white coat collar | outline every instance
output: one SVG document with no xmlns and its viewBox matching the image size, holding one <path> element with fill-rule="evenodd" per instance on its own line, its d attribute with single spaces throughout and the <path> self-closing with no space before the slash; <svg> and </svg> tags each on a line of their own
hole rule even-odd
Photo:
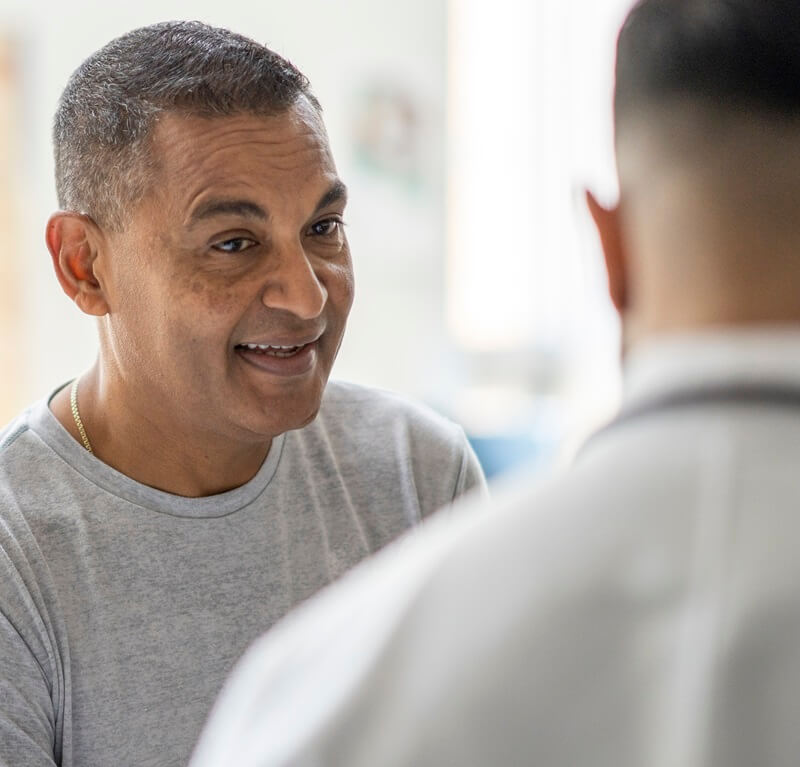
<svg viewBox="0 0 800 767">
<path fill-rule="evenodd" d="M 624 364 L 623 401 L 626 406 L 679 390 L 737 384 L 748 386 L 768 385 L 797 386 L 800 391 L 800 325 L 743 329 L 726 329 L 657 337 L 630 351 Z"/>
</svg>

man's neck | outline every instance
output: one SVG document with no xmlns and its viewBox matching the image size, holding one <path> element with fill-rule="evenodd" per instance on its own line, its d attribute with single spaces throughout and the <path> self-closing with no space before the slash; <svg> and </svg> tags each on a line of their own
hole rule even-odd
<svg viewBox="0 0 800 767">
<path fill-rule="evenodd" d="M 204 497 L 227 491 L 245 484 L 258 472 L 269 451 L 271 443 L 243 443 L 211 437 L 209 433 L 168 425 L 153 412 L 141 412 L 135 407 L 121 402 L 100 384 L 98 370 L 94 368 L 80 379 L 78 394 L 79 417 L 84 426 L 95 457 L 135 481 L 162 491 L 185 497 Z M 70 403 L 70 385 L 57 393 L 50 403 L 50 409 L 59 422 L 80 445 L 84 445 Z"/>
</svg>

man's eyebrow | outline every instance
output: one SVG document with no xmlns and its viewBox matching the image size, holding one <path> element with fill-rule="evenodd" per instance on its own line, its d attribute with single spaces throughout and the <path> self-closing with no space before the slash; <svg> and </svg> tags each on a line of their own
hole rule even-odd
<svg viewBox="0 0 800 767">
<path fill-rule="evenodd" d="M 197 207 L 190 215 L 189 222 L 193 224 L 220 215 L 233 215 L 264 220 L 268 219 L 268 214 L 260 205 L 245 199 L 210 199 Z"/>
<path fill-rule="evenodd" d="M 341 180 L 337 179 L 323 195 L 320 199 L 315 209 L 316 213 L 335 202 L 347 200 L 347 187 Z"/>
</svg>

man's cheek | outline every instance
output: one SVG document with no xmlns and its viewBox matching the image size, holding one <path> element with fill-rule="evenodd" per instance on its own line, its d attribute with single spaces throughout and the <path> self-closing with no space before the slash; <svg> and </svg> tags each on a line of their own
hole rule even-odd
<svg viewBox="0 0 800 767">
<path fill-rule="evenodd" d="M 217 316 L 228 315 L 237 310 L 244 310 L 248 304 L 248 300 L 242 296 L 242 285 L 238 278 L 231 276 L 230 278 L 211 281 L 201 276 L 194 276 L 186 282 L 186 292 L 190 298 L 190 302 L 194 311 L 203 311 Z"/>
</svg>

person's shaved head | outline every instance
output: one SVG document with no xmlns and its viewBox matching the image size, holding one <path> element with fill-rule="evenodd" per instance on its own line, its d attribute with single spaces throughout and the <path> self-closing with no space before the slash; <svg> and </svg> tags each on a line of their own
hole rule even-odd
<svg viewBox="0 0 800 767">
<path fill-rule="evenodd" d="M 628 15 L 618 38 L 614 108 L 618 123 L 652 105 L 661 105 L 676 99 L 690 99 L 709 106 L 789 118 L 800 117 L 800 7 L 795 0 L 640 0 Z"/>
<path fill-rule="evenodd" d="M 633 7 L 618 38 L 614 101 L 615 133 L 620 183 L 620 235 L 627 263 L 627 308 L 644 330 L 672 330 L 701 325 L 800 319 L 800 148 L 800 4 L 795 0 L 642 0 Z"/>
</svg>

